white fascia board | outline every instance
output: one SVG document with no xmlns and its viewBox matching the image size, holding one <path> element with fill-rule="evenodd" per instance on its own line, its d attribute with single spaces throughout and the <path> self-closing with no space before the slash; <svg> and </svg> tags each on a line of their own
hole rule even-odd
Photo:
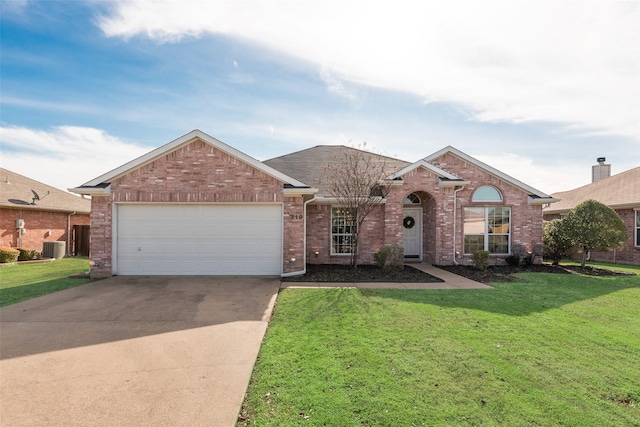
<svg viewBox="0 0 640 427">
<path fill-rule="evenodd" d="M 320 189 L 312 188 L 284 188 L 283 191 L 284 196 L 290 197 L 306 195 L 314 195 L 318 193 Z"/>
<path fill-rule="evenodd" d="M 451 146 L 448 146 L 434 153 L 424 159 L 427 163 L 434 160 L 449 152 L 469 163 L 474 165 L 517 187 L 531 194 L 533 194 L 541 198 L 552 199 L 550 196 L 516 179 L 482 162 Z"/>
<path fill-rule="evenodd" d="M 440 180 L 439 183 L 439 187 L 444 188 L 453 188 L 457 187 L 464 186 L 471 184 L 471 181 L 461 180 L 457 179 L 459 180 Z"/>
<path fill-rule="evenodd" d="M 388 177 L 389 180 L 392 180 L 402 176 L 420 167 L 423 167 L 441 177 L 453 180 L 458 180 L 461 178 L 454 175 L 430 163 L 424 159 L 421 159 L 393 174 Z"/>
<path fill-rule="evenodd" d="M 319 196 L 314 199 L 314 201 L 310 203 L 313 205 L 336 205 L 336 206 L 341 204 L 339 200 L 337 198 L 329 196 L 327 197 L 323 196 Z M 378 196 L 376 198 L 380 204 L 385 204 L 387 200 L 386 198 L 382 198 Z"/>
<path fill-rule="evenodd" d="M 81 195 L 98 196 L 106 196 L 111 194 L 111 187 L 110 185 L 106 187 L 84 187 L 68 188 L 67 191 Z"/>
<path fill-rule="evenodd" d="M 531 205 L 544 205 L 558 202 L 561 200 L 554 198 L 550 197 L 544 198 L 536 198 L 529 196 L 528 199 L 528 204 Z"/>
<path fill-rule="evenodd" d="M 86 183 L 82 187 L 94 186 L 111 181 L 133 170 L 143 166 L 176 149 L 191 142 L 195 139 L 200 139 L 208 143 L 232 156 L 237 158 L 259 170 L 287 184 L 297 187 L 308 187 L 307 185 L 288 176 L 276 170 L 238 150 L 197 129 L 196 129 L 156 149 Z"/>
</svg>

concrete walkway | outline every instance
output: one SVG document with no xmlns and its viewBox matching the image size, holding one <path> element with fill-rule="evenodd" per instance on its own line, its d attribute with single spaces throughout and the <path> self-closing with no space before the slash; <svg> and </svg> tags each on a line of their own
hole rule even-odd
<svg viewBox="0 0 640 427">
<path fill-rule="evenodd" d="M 350 287 L 364 289 L 489 289 L 493 287 L 466 278 L 433 266 L 427 263 L 412 263 L 411 266 L 442 280 L 444 282 L 417 283 L 376 282 L 365 282 L 361 283 L 351 282 L 337 282 L 333 283 L 325 282 L 282 282 L 281 288 L 323 288 Z"/>
</svg>

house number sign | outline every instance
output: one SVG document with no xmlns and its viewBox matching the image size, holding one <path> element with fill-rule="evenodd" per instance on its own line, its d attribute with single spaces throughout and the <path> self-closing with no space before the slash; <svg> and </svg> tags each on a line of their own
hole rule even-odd
<svg viewBox="0 0 640 427">
<path fill-rule="evenodd" d="M 303 215 L 301 214 L 290 214 L 289 217 L 290 220 L 301 219 L 303 219 Z"/>
</svg>

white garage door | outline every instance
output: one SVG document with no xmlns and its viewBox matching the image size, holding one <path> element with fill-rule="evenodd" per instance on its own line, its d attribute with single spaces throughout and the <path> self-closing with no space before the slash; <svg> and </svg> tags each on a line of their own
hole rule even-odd
<svg viewBox="0 0 640 427">
<path fill-rule="evenodd" d="M 146 205 L 117 205 L 117 260 L 116 273 L 122 275 L 279 275 L 282 270 L 282 206 L 277 204 L 261 205 L 245 205 L 150 204 Z"/>
</svg>

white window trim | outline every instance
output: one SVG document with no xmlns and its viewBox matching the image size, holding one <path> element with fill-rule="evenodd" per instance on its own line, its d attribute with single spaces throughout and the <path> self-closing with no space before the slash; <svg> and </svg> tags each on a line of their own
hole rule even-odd
<svg viewBox="0 0 640 427">
<path fill-rule="evenodd" d="M 504 202 L 504 197 L 501 191 L 496 187 L 492 185 L 481 185 L 475 189 L 472 195 L 472 202 L 477 203 L 499 203 Z M 483 188 L 490 188 L 495 190 L 500 199 L 489 199 L 476 197 Z"/>
<path fill-rule="evenodd" d="M 636 247 L 640 247 L 640 232 L 639 234 L 640 228 L 640 209 L 636 209 L 634 210 L 635 222 L 635 226 L 634 231 L 635 231 L 634 235 L 635 241 L 635 245 Z"/>
<path fill-rule="evenodd" d="M 349 257 L 353 255 L 353 253 L 334 252 L 334 247 L 333 240 L 334 236 L 352 236 L 351 234 L 339 233 L 333 233 L 333 227 L 334 209 L 348 209 L 341 206 L 332 205 L 331 208 L 330 222 L 329 231 L 329 236 L 330 242 L 329 240 L 330 250 L 330 256 L 349 256 Z"/>
<path fill-rule="evenodd" d="M 485 229 L 483 234 L 484 238 L 484 250 L 489 252 L 489 236 L 493 233 L 489 233 L 488 229 L 489 219 L 488 217 L 489 209 L 496 208 L 503 208 L 509 210 L 509 232 L 506 234 L 508 237 L 508 251 L 505 253 L 490 253 L 490 256 L 502 256 L 511 254 L 512 232 L 512 211 L 511 207 L 507 206 L 467 206 L 463 208 L 463 213 L 465 213 L 467 208 L 472 209 L 477 208 L 484 209 L 484 217 Z M 465 217 L 463 217 L 463 240 L 462 244 L 463 248 L 463 251 L 465 251 L 465 237 L 468 235 L 464 233 L 464 221 Z M 496 233 L 493 235 L 505 235 L 501 233 Z M 472 253 L 463 252 L 466 255 L 471 255 Z M 481 234 L 467 234 L 476 236 Z"/>
</svg>

